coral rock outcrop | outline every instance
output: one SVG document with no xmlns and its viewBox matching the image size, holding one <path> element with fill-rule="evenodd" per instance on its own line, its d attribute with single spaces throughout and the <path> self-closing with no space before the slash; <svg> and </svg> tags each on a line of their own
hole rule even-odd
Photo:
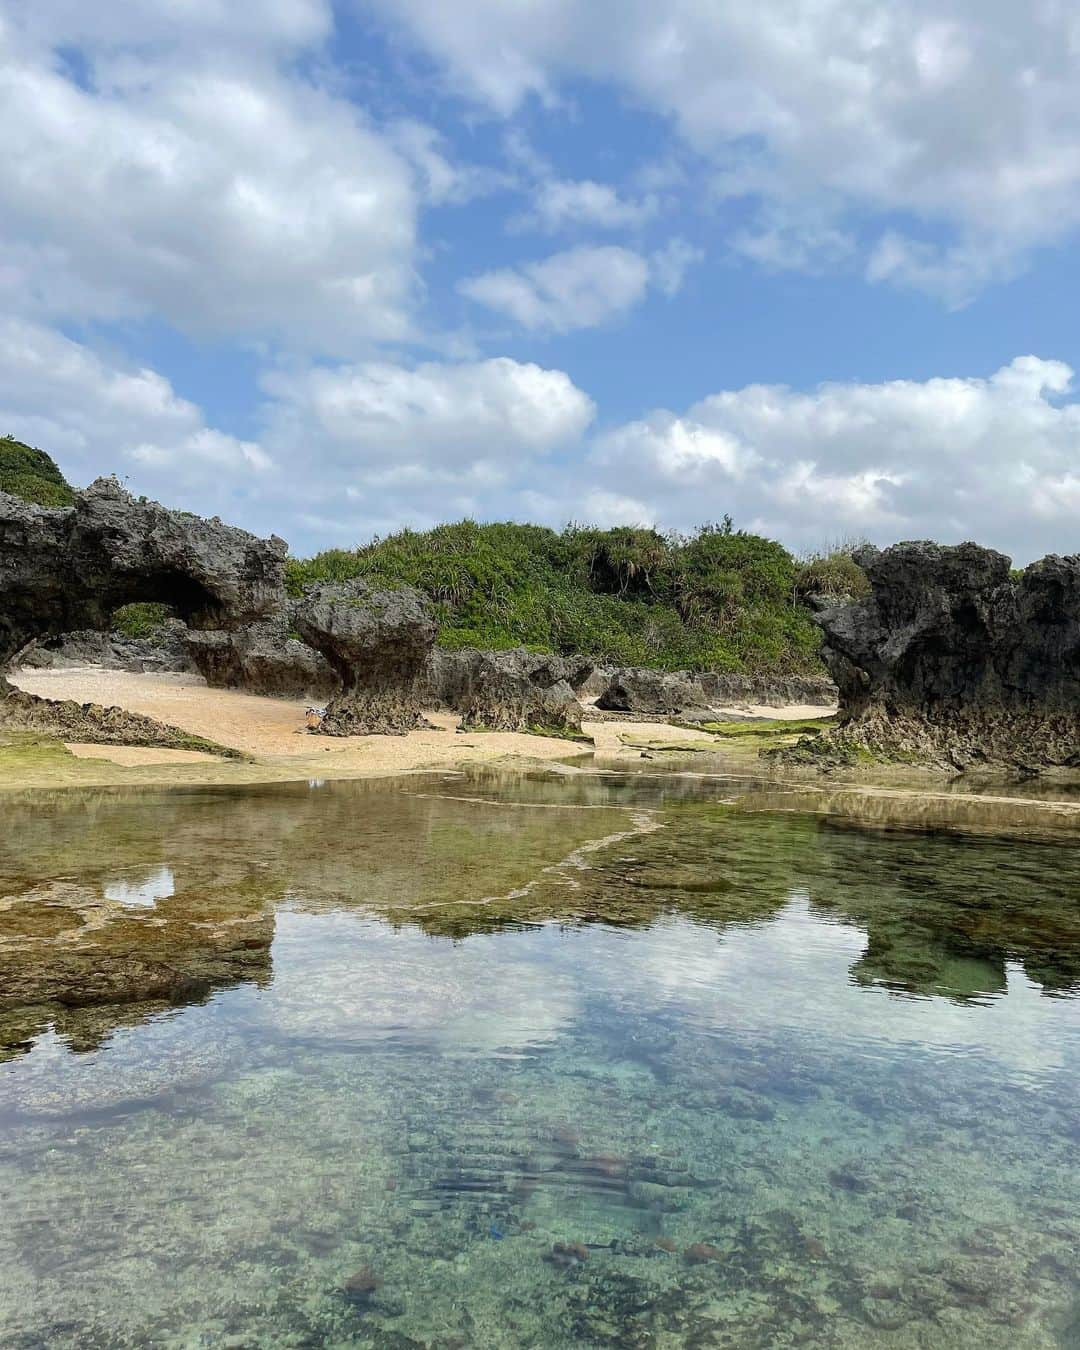
<svg viewBox="0 0 1080 1350">
<path fill-rule="evenodd" d="M 458 691 L 462 730 L 478 729 L 521 732 L 536 731 L 581 735 L 584 710 L 573 689 L 587 678 L 588 666 L 563 658 L 515 650 L 506 652 L 469 653 L 468 678 Z"/>
<path fill-rule="evenodd" d="M 296 606 L 293 618 L 302 640 L 322 654 L 342 682 L 341 692 L 332 700 L 319 731 L 327 735 L 402 734 L 427 724 L 422 712 L 429 697 L 429 669 L 437 627 L 427 599 L 413 588 L 379 589 L 360 579 L 341 584 L 319 584 L 309 588 Z"/>
<path fill-rule="evenodd" d="M 74 506 L 49 510 L 0 492 L 0 672 L 30 643 L 82 629 L 107 630 L 114 610 L 132 601 L 163 601 L 193 627 L 240 628 L 279 609 L 284 593 L 285 543 L 278 539 L 260 540 L 242 530 L 132 497 L 113 479 L 101 479 L 76 496 Z"/>
<path fill-rule="evenodd" d="M 870 580 L 871 598 L 822 612 L 817 620 L 824 632 L 823 656 L 840 690 L 840 726 L 821 740 L 824 748 L 864 747 L 872 752 L 959 768 L 985 763 L 1026 769 L 1080 765 L 1080 556 L 1048 556 L 1015 576 L 1008 557 L 971 543 L 951 547 L 913 541 L 882 550 L 866 547 L 855 556 Z"/>
<path fill-rule="evenodd" d="M 289 635 L 289 611 L 285 610 L 238 631 L 190 630 L 186 638 L 187 652 L 195 667 L 211 687 L 240 689 L 257 694 L 282 697 L 323 699 L 332 696 L 342 685 L 328 661 L 310 646 Z"/>
</svg>

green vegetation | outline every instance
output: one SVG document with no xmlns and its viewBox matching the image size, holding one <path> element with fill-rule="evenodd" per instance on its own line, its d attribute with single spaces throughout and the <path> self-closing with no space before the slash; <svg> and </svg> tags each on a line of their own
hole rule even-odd
<svg viewBox="0 0 1080 1350">
<path fill-rule="evenodd" d="M 6 436 L 0 437 L 0 490 L 32 503 L 48 507 L 60 507 L 70 505 L 74 499 L 74 492 L 49 454 Z"/>
<path fill-rule="evenodd" d="M 117 609 L 112 616 L 112 631 L 129 638 L 142 639 L 151 639 L 159 637 L 163 625 L 174 613 L 168 605 L 157 602 L 135 602 Z"/>
<path fill-rule="evenodd" d="M 817 672 L 819 636 L 802 601 L 800 565 L 779 543 L 736 529 L 727 517 L 685 536 L 629 527 L 602 530 L 572 525 L 560 532 L 533 525 L 463 521 L 420 533 L 408 529 L 355 550 L 330 550 L 310 559 L 290 561 L 288 581 L 292 595 L 314 581 L 344 581 L 360 576 L 382 586 L 412 585 L 429 595 L 440 620 L 440 643 L 449 648 L 503 649 L 518 646 L 544 652 L 579 653 L 618 664 L 673 669 L 797 673 Z"/>
<path fill-rule="evenodd" d="M 852 554 L 860 541 L 849 541 L 826 549 L 805 558 L 796 578 L 795 593 L 800 600 L 811 594 L 816 594 L 830 597 L 860 599 L 870 595 L 870 584 L 865 572 L 854 560 Z"/>
</svg>

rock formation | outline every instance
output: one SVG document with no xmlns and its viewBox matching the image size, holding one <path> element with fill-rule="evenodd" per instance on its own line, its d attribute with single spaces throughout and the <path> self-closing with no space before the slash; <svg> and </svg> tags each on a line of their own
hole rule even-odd
<svg viewBox="0 0 1080 1350">
<path fill-rule="evenodd" d="M 872 584 L 870 599 L 825 611 L 817 617 L 825 637 L 823 655 L 840 691 L 840 726 L 820 741 L 824 750 L 863 747 L 875 753 L 963 768 L 984 762 L 1028 769 L 1080 765 L 1080 556 L 1044 558 L 1015 578 L 1006 556 L 970 543 L 952 547 L 914 541 L 881 551 L 867 547 L 855 556 Z"/>
<path fill-rule="evenodd" d="M 6 494 L 0 494 L 0 673 L 20 651 L 36 641 L 83 629 L 107 630 L 113 611 L 130 601 L 163 600 L 194 628 L 241 628 L 281 608 L 286 547 L 281 539 L 259 540 L 247 532 L 130 496 L 114 479 L 101 479 L 76 496 L 73 507 L 53 509 L 32 505 Z"/>
<path fill-rule="evenodd" d="M 235 632 L 204 630 L 188 631 L 186 638 L 186 650 L 195 667 L 211 687 L 236 688 L 263 695 L 323 700 L 340 690 L 341 682 L 328 661 L 313 648 L 289 635 L 290 610 L 283 610 L 273 616 Z"/>
<path fill-rule="evenodd" d="M 823 706 L 835 703 L 836 689 L 827 679 L 815 677 L 756 676 L 708 672 L 664 671 L 629 668 L 615 670 L 600 693 L 596 705 L 600 710 L 652 715 L 673 716 L 685 721 L 706 720 L 717 715 L 716 709 L 740 703 L 780 706 L 787 704 L 814 704 Z"/>
<path fill-rule="evenodd" d="M 342 690 L 332 701 L 320 730 L 327 735 L 400 734 L 427 725 L 422 711 L 429 694 L 428 672 L 437 627 L 426 598 L 410 587 L 393 590 L 377 589 L 360 578 L 343 584 L 318 584 L 309 588 L 294 610 L 294 621 L 303 641 L 322 653 L 342 683 Z"/>
<path fill-rule="evenodd" d="M 564 658 L 534 654 L 519 650 L 505 652 L 469 653 L 468 680 L 460 689 L 458 706 L 462 712 L 461 729 L 551 732 L 580 735 L 584 710 L 573 689 L 587 678 L 589 663 L 577 664 Z"/>
<path fill-rule="evenodd" d="M 192 673 L 197 669 L 188 652 L 189 629 L 177 619 L 167 619 L 152 637 L 132 637 L 120 632 L 78 631 L 41 642 L 20 658 L 20 666 L 38 669 L 60 669 L 90 665 L 133 673 L 170 672 Z"/>
</svg>

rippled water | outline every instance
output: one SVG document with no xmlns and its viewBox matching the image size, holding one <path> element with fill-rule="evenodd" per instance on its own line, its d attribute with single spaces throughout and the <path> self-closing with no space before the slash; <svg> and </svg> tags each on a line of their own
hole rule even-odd
<svg viewBox="0 0 1080 1350">
<path fill-rule="evenodd" d="M 677 777 L 487 775 L 220 791 L 28 794 L 0 805 L 0 1342 L 4 1347 L 221 1346 L 732 1346 L 1051 1347 L 1080 1345 L 1080 855 L 1072 842 L 889 828 L 884 804 L 876 824 L 803 813 L 758 785 Z"/>
</svg>

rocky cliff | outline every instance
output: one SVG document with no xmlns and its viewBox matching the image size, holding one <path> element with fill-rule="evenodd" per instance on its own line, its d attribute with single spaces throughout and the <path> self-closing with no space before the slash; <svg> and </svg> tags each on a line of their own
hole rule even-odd
<svg viewBox="0 0 1080 1350">
<path fill-rule="evenodd" d="M 1044 558 L 1016 576 L 1006 556 L 970 543 L 951 547 L 914 541 L 883 550 L 864 548 L 855 557 L 869 578 L 872 594 L 867 600 L 823 611 L 817 618 L 824 634 L 823 656 L 840 691 L 840 726 L 823 741 L 824 748 L 864 747 L 871 752 L 961 768 L 983 763 L 1035 770 L 1048 766 L 1080 766 L 1080 556 Z"/>
<path fill-rule="evenodd" d="M 73 507 L 49 509 L 0 492 L 0 672 L 31 642 L 83 629 L 106 629 L 116 608 L 133 601 L 153 600 L 168 603 L 192 628 L 239 629 L 279 609 L 283 601 L 286 546 L 280 539 L 260 540 L 241 530 L 132 497 L 113 479 L 101 479 L 76 496 Z"/>
</svg>

